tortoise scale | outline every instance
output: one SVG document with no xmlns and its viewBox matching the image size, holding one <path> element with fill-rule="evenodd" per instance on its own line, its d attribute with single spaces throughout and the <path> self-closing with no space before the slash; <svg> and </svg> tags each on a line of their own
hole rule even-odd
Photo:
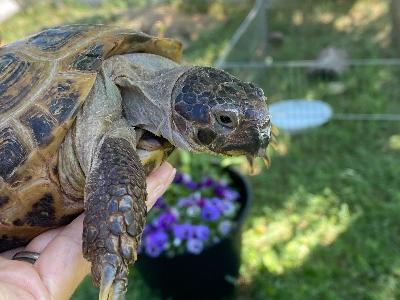
<svg viewBox="0 0 400 300">
<path fill-rule="evenodd" d="M 264 156 L 271 134 L 270 118 L 263 91 L 250 83 L 243 82 L 223 71 L 208 67 L 180 65 L 181 43 L 171 39 L 154 37 L 138 32 L 99 25 L 69 25 L 47 29 L 37 34 L 0 48 L 0 252 L 25 245 L 33 238 L 46 230 L 67 224 L 85 210 L 83 241 L 83 251 L 85 258 L 92 262 L 93 283 L 100 288 L 100 300 L 123 298 L 126 292 L 128 268 L 136 259 L 146 215 L 146 175 L 160 165 L 176 147 L 191 151 L 229 155 Z"/>
</svg>

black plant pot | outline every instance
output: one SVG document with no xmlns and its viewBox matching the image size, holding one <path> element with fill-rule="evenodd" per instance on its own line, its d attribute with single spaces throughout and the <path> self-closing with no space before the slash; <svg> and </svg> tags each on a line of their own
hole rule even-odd
<svg viewBox="0 0 400 300">
<path fill-rule="evenodd" d="M 232 185 L 237 189 L 240 194 L 240 200 L 241 206 L 236 219 L 238 225 L 234 231 L 227 237 L 216 244 L 207 248 L 198 255 L 192 254 L 183 254 L 171 258 L 165 257 L 159 257 L 153 258 L 144 254 L 140 255 L 135 267 L 140 273 L 147 284 L 153 288 L 159 290 L 163 297 L 171 297 L 175 299 L 220 299 L 227 296 L 233 292 L 235 278 L 238 278 L 241 256 L 241 238 L 242 234 L 241 227 L 248 210 L 251 202 L 250 189 L 247 180 L 237 172 L 231 169 L 226 169 L 232 180 Z"/>
</svg>

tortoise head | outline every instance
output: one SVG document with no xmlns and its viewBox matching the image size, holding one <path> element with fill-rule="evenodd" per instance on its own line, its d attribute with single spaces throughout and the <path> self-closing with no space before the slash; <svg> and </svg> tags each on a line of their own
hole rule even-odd
<svg viewBox="0 0 400 300">
<path fill-rule="evenodd" d="M 192 150 L 210 152 L 231 156 L 236 155 L 245 155 L 249 158 L 260 156 L 265 156 L 266 148 L 269 142 L 271 130 L 270 118 L 263 91 L 259 88 L 250 83 L 243 82 L 223 71 L 208 67 L 193 67 L 181 75 L 176 82 L 172 92 L 173 110 L 172 120 L 173 126 L 186 141 Z"/>
</svg>

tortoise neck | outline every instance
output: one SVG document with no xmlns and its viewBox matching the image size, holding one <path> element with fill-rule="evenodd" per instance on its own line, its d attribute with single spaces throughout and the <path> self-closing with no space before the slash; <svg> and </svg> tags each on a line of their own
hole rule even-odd
<svg viewBox="0 0 400 300">
<path fill-rule="evenodd" d="M 123 114 L 130 126 L 143 129 L 168 139 L 175 146 L 186 149 L 190 149 L 189 145 L 172 125 L 171 119 L 172 113 L 172 91 L 176 82 L 182 74 L 192 67 L 181 66 L 165 58 L 149 54 L 130 54 L 118 56 L 107 62 L 105 69 L 109 72 L 108 77 L 120 88 L 122 99 L 122 106 Z"/>
</svg>

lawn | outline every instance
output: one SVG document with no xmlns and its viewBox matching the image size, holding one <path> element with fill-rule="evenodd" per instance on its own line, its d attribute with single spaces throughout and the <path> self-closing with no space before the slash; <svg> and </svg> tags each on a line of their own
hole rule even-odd
<svg viewBox="0 0 400 300">
<path fill-rule="evenodd" d="M 252 211 L 245 225 L 243 241 L 243 263 L 234 299 L 376 299 L 389 300 L 400 299 L 400 122 L 344 121 L 333 120 L 321 128 L 296 136 L 280 135 L 277 148 L 272 154 L 272 167 L 251 178 L 254 194 Z M 352 58 L 394 58 L 399 51 L 390 47 L 390 22 L 387 2 L 376 0 L 344 1 L 340 0 L 312 1 L 286 1 L 272 1 L 277 5 L 268 11 L 268 29 L 283 32 L 284 40 L 282 46 L 269 48 L 269 55 L 275 60 L 310 59 L 315 58 L 321 48 L 332 45 L 345 48 Z M 240 77 L 253 80 L 263 87 L 270 101 L 291 97 L 303 97 L 326 100 L 338 113 L 400 113 L 399 92 L 400 66 L 353 67 L 340 79 L 345 88 L 341 94 L 332 94 L 327 83 L 306 80 L 304 69 L 232 70 Z M 51 6 L 48 1 L 43 1 L 10 19 L 0 27 L 4 41 L 10 41 L 52 24 L 79 22 L 97 22 L 123 24 L 127 18 L 128 3 L 141 1 L 109 1 L 95 10 L 71 0 L 60 6 Z M 199 35 L 190 40 L 185 51 L 185 60 L 190 63 L 213 64 L 249 8 L 244 5 L 236 8 L 220 6 L 219 18 L 199 31 Z M 158 299 L 157 292 L 148 289 L 133 268 L 128 299 Z M 87 278 L 72 299 L 93 299 L 98 294 Z M 246 51 L 245 45 L 239 44 L 236 51 Z M 251 33 L 257 38 L 256 32 L 247 32 L 246 39 Z"/>
</svg>

